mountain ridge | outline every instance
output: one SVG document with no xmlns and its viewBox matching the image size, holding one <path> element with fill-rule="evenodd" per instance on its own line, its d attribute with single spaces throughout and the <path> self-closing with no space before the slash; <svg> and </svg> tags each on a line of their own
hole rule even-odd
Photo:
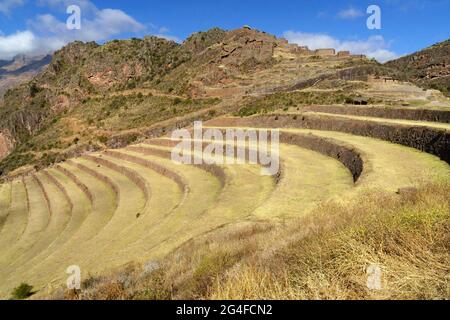
<svg viewBox="0 0 450 320">
<path fill-rule="evenodd" d="M 387 66 L 403 72 L 403 79 L 411 81 L 425 88 L 429 88 L 439 90 L 448 96 L 450 96 L 450 40 L 446 40 L 414 53 L 386 63 Z"/>
<path fill-rule="evenodd" d="M 141 137 L 185 124 L 197 119 L 208 119 L 220 113 L 238 111 L 246 99 L 281 91 L 301 90 L 329 80 L 367 80 L 368 75 L 399 77 L 395 71 L 361 55 L 353 55 L 349 52 L 337 52 L 333 49 L 313 50 L 290 43 L 286 40 L 249 27 L 229 31 L 216 28 L 203 32 L 194 33 L 181 44 L 152 36 L 147 36 L 142 39 L 114 40 L 101 45 L 94 42 L 72 42 L 54 53 L 50 63 L 30 81 L 6 92 L 3 104 L 0 108 L 0 159 L 5 158 L 0 164 L 0 173 L 4 175 L 24 165 L 45 166 L 86 151 L 102 149 L 106 146 L 124 146 Z M 165 123 L 167 128 L 150 129 L 158 123 Z"/>
</svg>

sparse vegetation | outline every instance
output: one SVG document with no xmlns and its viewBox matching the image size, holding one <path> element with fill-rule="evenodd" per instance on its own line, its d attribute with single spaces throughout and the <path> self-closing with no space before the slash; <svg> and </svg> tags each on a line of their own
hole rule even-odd
<svg viewBox="0 0 450 320">
<path fill-rule="evenodd" d="M 438 90 L 450 97 L 450 74 L 448 66 L 450 61 L 449 58 L 450 40 L 447 40 L 415 53 L 387 63 L 388 67 L 401 71 L 402 79 L 408 81 L 412 81 L 422 87 Z"/>
<path fill-rule="evenodd" d="M 265 96 L 265 97 L 252 100 L 246 103 L 235 115 L 245 117 L 260 113 L 264 114 L 270 112 L 287 107 L 302 105 L 319 105 L 342 104 L 353 104 L 354 99 L 358 98 L 357 94 L 350 91 L 338 90 L 337 91 L 327 92 L 314 92 L 306 91 L 282 93 L 278 93 Z M 368 103 L 376 103 L 378 100 L 371 98 L 365 100 Z"/>
</svg>

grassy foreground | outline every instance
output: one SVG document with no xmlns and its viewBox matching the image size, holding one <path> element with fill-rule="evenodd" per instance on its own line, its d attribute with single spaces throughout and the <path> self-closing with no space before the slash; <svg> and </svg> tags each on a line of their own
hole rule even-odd
<svg viewBox="0 0 450 320">
<path fill-rule="evenodd" d="M 67 299 L 450 299 L 450 293 L 450 185 L 447 181 L 428 185 L 398 195 L 371 191 L 354 203 L 328 203 L 323 205 L 312 214 L 297 220 L 279 224 L 259 223 L 246 223 L 225 227 L 186 244 L 162 261 L 151 261 L 144 265 L 131 264 L 109 275 L 85 279 L 82 290 L 78 292 L 56 292 L 52 299 Z M 367 286 L 367 268 L 374 264 L 382 269 L 382 290 L 369 290 Z"/>
</svg>

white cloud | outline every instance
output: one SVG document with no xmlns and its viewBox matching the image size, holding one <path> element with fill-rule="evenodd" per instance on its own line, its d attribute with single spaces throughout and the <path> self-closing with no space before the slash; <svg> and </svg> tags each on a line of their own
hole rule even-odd
<svg viewBox="0 0 450 320">
<path fill-rule="evenodd" d="M 61 13 L 66 13 L 66 8 L 70 5 L 78 5 L 81 9 L 81 30 L 69 30 L 66 26 L 66 21 L 58 20 L 53 14 L 44 14 L 36 16 L 33 20 L 28 21 L 28 30 L 21 31 L 10 35 L 2 35 L 0 32 L 0 59 L 9 59 L 18 54 L 42 54 L 51 52 L 59 49 L 68 43 L 77 40 L 88 42 L 93 41 L 100 42 L 112 39 L 128 33 L 140 35 L 144 32 L 150 29 L 121 10 L 115 9 L 98 9 L 93 2 L 86 0 L 38 0 L 36 5 L 48 7 L 51 10 L 55 10 Z M 179 38 L 167 34 L 170 30 L 164 27 L 159 28 L 150 24 L 150 28 L 158 36 L 172 41 L 180 42 Z M 25 0 L 0 0 L 0 4 L 5 2 L 20 1 Z"/>
<path fill-rule="evenodd" d="M 364 14 L 361 10 L 351 7 L 350 8 L 342 10 L 338 13 L 338 17 L 342 19 L 353 19 L 358 18 L 363 16 Z"/>
<path fill-rule="evenodd" d="M 170 30 L 166 27 L 161 27 L 160 26 L 159 31 L 161 34 L 168 33 Z"/>
<path fill-rule="evenodd" d="M 399 58 L 400 56 L 398 55 L 394 52 L 384 49 L 378 49 L 369 53 L 371 54 L 367 55 L 370 56 L 372 58 L 376 59 L 378 61 L 383 63 L 385 62 Z"/>
<path fill-rule="evenodd" d="M 91 1 L 87 0 L 38 0 L 37 3 L 38 6 L 49 7 L 52 9 L 54 9 L 58 10 L 62 12 L 65 12 L 67 7 L 71 5 L 75 5 L 79 6 L 84 13 L 88 13 L 97 11 L 98 9 Z"/>
<path fill-rule="evenodd" d="M 85 7 L 90 6 L 90 11 L 86 18 L 82 12 L 81 30 L 69 30 L 66 26 L 66 21 L 61 21 L 51 14 L 38 15 L 34 20 L 28 21 L 28 30 L 22 31 L 9 35 L 0 36 L 0 59 L 11 59 L 14 55 L 21 54 L 39 54 L 48 53 L 59 49 L 66 44 L 72 41 L 78 40 L 85 41 L 102 41 L 107 40 L 124 33 L 137 33 L 145 30 L 146 27 L 124 12 L 120 10 L 112 9 L 104 9 L 100 10 L 96 8 L 88 1 L 82 1 Z M 42 0 L 40 1 L 52 6 L 60 5 L 65 0 Z"/>
<path fill-rule="evenodd" d="M 32 32 L 28 31 L 24 31 L 22 32 L 18 32 L 10 35 L 4 36 L 0 36 L 0 60 L 8 60 L 19 54 L 29 54 L 35 51 L 37 47 L 37 40 L 35 36 Z"/>
<path fill-rule="evenodd" d="M 323 48 L 334 48 L 339 51 L 347 50 L 355 54 L 364 54 L 371 58 L 374 58 L 381 62 L 385 62 L 396 58 L 399 56 L 394 52 L 390 50 L 389 51 L 390 43 L 385 41 L 385 39 L 381 36 L 372 36 L 365 40 L 349 40 L 343 41 L 329 35 L 325 34 L 306 33 L 302 32 L 287 31 L 283 35 L 289 42 L 307 46 L 313 50 Z"/>
<path fill-rule="evenodd" d="M 175 36 L 164 34 L 155 34 L 154 36 L 164 39 L 168 40 L 169 41 L 173 41 L 177 43 L 182 43 L 180 42 L 184 41 L 179 38 Z"/>
<path fill-rule="evenodd" d="M 2 13 L 6 15 L 9 15 L 14 7 L 16 7 L 24 5 L 24 0 L 4 0 L 0 1 L 0 13 Z"/>
<path fill-rule="evenodd" d="M 145 26 L 138 22 L 130 16 L 120 10 L 110 9 L 97 10 L 93 19 L 82 19 L 80 30 L 71 30 L 67 29 L 65 21 L 60 21 L 52 15 L 48 14 L 38 16 L 35 20 L 29 22 L 30 28 L 43 37 L 54 37 L 63 41 L 68 42 L 76 40 L 87 41 L 99 41 L 106 40 L 116 35 L 126 32 L 136 33 L 145 30 Z"/>
<path fill-rule="evenodd" d="M 338 40 L 328 35 L 324 34 L 307 33 L 291 31 L 283 32 L 283 35 L 289 42 L 307 46 L 313 50 L 323 48 L 336 48 L 339 44 Z"/>
<path fill-rule="evenodd" d="M 167 34 L 171 31 L 166 27 L 158 27 L 153 25 L 152 28 L 158 31 L 154 34 L 154 36 L 179 43 L 183 42 L 182 41 L 181 39 L 175 36 Z"/>
</svg>

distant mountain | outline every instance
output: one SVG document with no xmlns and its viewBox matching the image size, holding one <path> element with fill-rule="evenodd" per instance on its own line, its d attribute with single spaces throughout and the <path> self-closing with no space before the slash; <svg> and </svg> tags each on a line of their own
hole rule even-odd
<svg viewBox="0 0 450 320">
<path fill-rule="evenodd" d="M 50 63 L 51 59 L 51 55 L 30 57 L 23 55 L 19 55 L 9 61 L 0 60 L 0 100 L 3 96 L 7 90 L 30 80 L 41 71 L 46 66 Z"/>
<path fill-rule="evenodd" d="M 2 67 L 11 63 L 11 60 L 0 60 L 0 68 L 2 68 Z"/>
<path fill-rule="evenodd" d="M 398 70 L 404 73 L 405 80 L 411 81 L 425 88 L 437 89 L 450 96 L 450 40 L 448 40 L 434 45 L 428 48 L 413 54 L 389 62 L 385 65 Z"/>
</svg>

